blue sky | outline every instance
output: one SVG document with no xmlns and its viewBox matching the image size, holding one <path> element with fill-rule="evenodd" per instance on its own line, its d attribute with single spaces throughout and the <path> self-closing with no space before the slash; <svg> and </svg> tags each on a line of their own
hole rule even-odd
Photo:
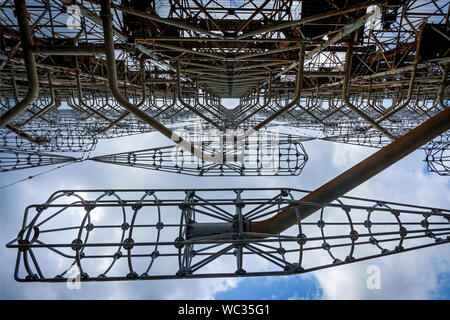
<svg viewBox="0 0 450 320">
<path fill-rule="evenodd" d="M 248 278 L 241 281 L 235 288 L 216 294 L 214 299 L 223 300 L 231 299 L 242 300 L 281 300 L 314 299 L 320 298 L 322 294 L 320 286 L 318 282 L 314 277 L 307 275 L 295 275 L 295 276 Z"/>
<path fill-rule="evenodd" d="M 243 279 L 236 287 L 223 292 L 218 293 L 213 297 L 218 300 L 226 300 L 230 299 L 243 300 L 314 300 L 323 298 L 323 291 L 321 285 L 313 275 L 306 274 L 304 275 L 299 275 L 283 277 L 273 277 L 251 278 Z M 446 300 L 450 299 L 450 272 L 438 273 L 438 286 L 437 290 L 431 293 L 428 298 L 439 300 Z M 380 287 L 383 288 L 383 279 Z M 365 281 L 364 276 L 360 281 Z M 400 299 L 409 297 L 397 297 Z"/>
</svg>

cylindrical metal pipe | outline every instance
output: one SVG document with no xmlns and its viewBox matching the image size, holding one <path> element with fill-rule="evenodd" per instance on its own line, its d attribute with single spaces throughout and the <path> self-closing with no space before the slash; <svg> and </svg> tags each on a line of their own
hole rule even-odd
<svg viewBox="0 0 450 320">
<path fill-rule="evenodd" d="M 419 53 L 423 34 L 424 26 L 423 24 L 421 30 L 419 33 L 417 38 L 416 53 L 415 59 L 412 64 L 411 74 L 410 79 L 408 91 L 406 100 L 399 106 L 394 105 L 385 110 L 384 115 L 377 119 L 376 122 L 379 123 L 386 119 L 387 119 L 393 115 L 406 107 L 410 103 L 412 96 L 417 70 L 417 66 L 419 61 Z"/>
<path fill-rule="evenodd" d="M 447 108 L 406 134 L 398 138 L 390 144 L 322 186 L 301 199 L 298 208 L 300 215 L 300 220 L 304 219 L 320 209 L 319 207 L 300 203 L 302 202 L 329 203 L 344 195 L 353 189 L 411 153 L 444 132 L 450 129 L 450 108 Z M 262 221 L 256 221 L 249 224 L 249 232 L 272 234 L 278 234 L 297 223 L 296 213 L 294 208 L 286 208 L 270 218 Z"/>
<path fill-rule="evenodd" d="M 239 125 L 253 116 L 260 111 L 266 109 L 264 108 L 268 107 L 271 102 L 272 96 L 272 87 L 271 83 L 272 79 L 272 75 L 270 73 L 269 76 L 267 87 L 268 85 L 267 94 L 267 98 L 264 104 L 260 106 L 255 110 L 238 122 Z M 259 105 L 259 101 L 260 97 L 259 94 L 259 90 L 256 94 L 257 100 L 257 105 Z"/>
<path fill-rule="evenodd" d="M 219 223 L 193 223 L 188 226 L 187 239 L 195 239 L 195 238 L 211 236 L 221 234 L 231 234 L 235 231 L 234 228 L 233 223 L 223 222 Z"/>
<path fill-rule="evenodd" d="M 142 106 L 145 102 L 147 98 L 147 93 L 145 77 L 145 63 L 143 59 L 141 59 L 140 62 L 140 78 L 142 86 L 142 100 L 135 106 L 138 108 Z M 131 113 L 129 111 L 125 111 L 115 120 L 111 122 L 108 126 L 99 130 L 99 133 L 104 133 L 106 132 L 123 120 Z M 108 94 L 106 94 L 107 98 Z"/>
<path fill-rule="evenodd" d="M 178 99 L 183 106 L 200 117 L 207 122 L 212 124 L 212 125 L 220 130 L 222 130 L 223 129 L 221 125 L 212 120 L 194 107 L 185 102 L 183 99 L 181 91 L 181 83 L 180 68 L 180 64 L 178 61 L 176 70 L 177 80 L 177 95 Z"/>
<path fill-rule="evenodd" d="M 257 125 L 251 129 L 255 131 L 258 130 L 264 126 L 269 123 L 283 113 L 289 111 L 293 106 L 297 104 L 300 98 L 303 84 L 303 79 L 305 55 L 305 45 L 301 43 L 299 53 L 298 67 L 296 79 L 296 86 L 295 93 L 294 97 L 291 102 L 284 107 L 280 109 L 264 120 Z"/>
<path fill-rule="evenodd" d="M 33 46 L 33 41 L 31 28 L 28 22 L 26 3 L 25 0 L 15 0 L 15 6 L 19 28 L 23 53 L 23 57 L 27 75 L 28 85 L 28 90 L 25 97 L 13 107 L 0 116 L 0 128 L 4 128 L 9 123 L 26 110 L 28 106 L 34 103 L 39 93 L 39 85 L 38 76 L 34 54 L 30 51 Z"/>
<path fill-rule="evenodd" d="M 59 106 L 60 105 L 56 102 L 55 91 L 53 87 L 51 73 L 49 73 L 48 76 L 48 80 L 50 91 L 51 99 L 50 103 L 46 106 L 45 106 L 39 111 L 25 121 L 19 124 L 17 124 L 17 127 L 21 127 L 26 125 L 35 119 L 41 117 L 47 113 L 51 110 L 53 110 L 55 106 Z"/>
<path fill-rule="evenodd" d="M 168 138 L 179 144 L 179 146 L 198 157 L 203 157 L 203 152 L 168 128 L 163 125 L 148 114 L 131 103 L 122 95 L 119 89 L 117 76 L 115 55 L 114 50 L 113 25 L 112 21 L 111 6 L 110 0 L 101 0 L 101 14 L 103 25 L 103 29 L 105 45 L 107 69 L 109 86 L 112 94 L 119 104 L 131 113 L 148 124 Z"/>
</svg>

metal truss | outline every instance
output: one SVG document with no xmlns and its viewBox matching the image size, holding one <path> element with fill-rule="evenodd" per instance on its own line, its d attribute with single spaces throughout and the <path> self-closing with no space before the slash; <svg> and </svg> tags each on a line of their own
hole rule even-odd
<svg viewBox="0 0 450 320">
<path fill-rule="evenodd" d="M 199 118 L 204 129 L 215 130 L 220 138 L 235 130 L 241 140 L 274 125 L 309 131 L 312 138 L 376 147 L 379 151 L 296 202 L 299 190 L 197 190 L 71 191 L 55 193 L 45 205 L 28 207 L 20 236 L 7 246 L 19 249 L 15 278 L 21 281 L 65 281 L 70 275 L 66 268 L 51 271 L 64 263 L 80 268 L 82 280 L 109 280 L 293 274 L 448 242 L 448 216 L 449 211 L 341 196 L 420 147 L 426 149 L 428 169 L 443 175 L 448 174 L 448 136 L 450 120 L 448 90 L 450 3 L 444 0 L 405 0 L 391 1 L 363 0 L 245 0 L 241 1 L 159 0 L 4 0 L 0 5 L 0 150 L 16 158 L 5 167 L 18 169 L 30 159 L 29 167 L 53 161 L 87 160 L 43 153 L 52 152 L 87 152 L 94 149 L 98 140 L 158 131 L 181 148 L 176 154 L 194 154 L 201 163 L 199 167 L 180 162 L 167 166 L 168 147 L 91 158 L 95 160 L 198 175 L 260 174 L 262 159 L 251 167 L 207 165 L 201 161 L 214 155 L 211 144 L 197 145 L 176 131 L 194 131 Z M 283 164 L 278 174 L 299 174 L 305 163 L 306 153 L 299 141 L 282 144 L 278 161 Z M 238 157 L 238 144 L 213 150 Z M 40 252 L 55 254 L 55 264 L 41 259 Z M 233 109 L 226 108 L 229 98 L 239 101 Z M 108 236 L 95 239 L 104 230 Z M 67 215 L 73 209 L 81 215 Z M 251 151 L 249 143 L 242 152 Z M 72 203 L 62 201 L 75 197 Z M 38 266 L 44 261 L 45 271 Z"/>
<path fill-rule="evenodd" d="M 390 141 L 404 131 L 403 121 L 420 124 L 447 107 L 448 32 L 449 6 L 447 1 L 318 1 L 242 1 L 238 7 L 220 0 L 205 2 L 193 0 L 146 1 L 50 1 L 46 0 L 24 1 L 6 0 L 0 9 L 2 61 L 0 65 L 2 126 L 24 136 L 32 125 L 57 125 L 69 121 L 83 127 L 80 136 L 94 133 L 96 138 L 106 138 L 157 130 L 169 137 L 171 132 L 170 126 L 196 117 L 223 131 L 228 128 L 263 128 L 276 120 L 290 126 L 322 130 L 346 128 L 348 123 L 360 123 L 359 134 L 373 136 L 379 131 Z M 240 98 L 240 105 L 231 111 L 222 106 L 221 98 Z M 77 5 L 80 15 L 77 21 L 68 9 L 70 5 Z M 69 21 L 79 22 L 79 26 L 68 28 Z M 108 52 L 111 47 L 119 54 L 112 57 Z M 59 117 L 61 111 L 66 113 L 66 121 Z M 23 50 L 26 42 L 31 49 Z M 112 26 L 103 30 L 102 25 Z"/>
<path fill-rule="evenodd" d="M 0 149 L 0 172 L 4 172 L 37 167 L 43 166 L 60 164 L 74 162 L 79 160 L 73 157 L 37 152 L 31 152 L 19 151 Z"/>
<path fill-rule="evenodd" d="M 450 176 L 450 132 L 448 131 L 437 139 L 431 142 L 424 147 L 426 155 L 425 160 L 427 164 L 427 170 L 438 174 L 442 176 Z"/>
<path fill-rule="evenodd" d="M 98 138 L 83 135 L 66 128 L 62 130 L 57 130 L 57 128 L 52 128 L 52 130 L 43 130 L 39 129 L 35 130 L 30 130 L 25 134 L 18 134 L 8 131 L 0 131 L 2 134 L 0 138 L 0 149 L 9 150 L 16 150 L 28 152 L 38 152 L 42 151 L 49 152 L 88 152 L 94 150 L 98 141 Z"/>
<path fill-rule="evenodd" d="M 15 279 L 21 281 L 62 282 L 77 276 L 81 281 L 176 279 L 187 278 L 285 275 L 303 273 L 432 246 L 448 244 L 450 240 L 450 211 L 442 209 L 343 196 L 330 204 L 307 202 L 321 212 L 302 220 L 298 212 L 296 224 L 279 234 L 251 232 L 250 224 L 273 216 L 287 208 L 297 209 L 306 203 L 295 201 L 307 191 L 292 189 L 212 189 L 190 190 L 64 190 L 56 192 L 44 204 L 27 206 L 20 232 L 6 247 L 18 249 Z"/>
<path fill-rule="evenodd" d="M 391 141 L 384 136 L 378 133 L 376 133 L 372 136 L 365 134 L 353 134 L 355 135 L 348 134 L 336 136 L 331 136 L 322 138 L 323 140 L 354 145 L 364 146 L 376 148 L 381 148 L 389 144 Z"/>
<path fill-rule="evenodd" d="M 247 137 L 239 143 L 227 141 L 230 137 L 223 137 L 223 141 L 201 141 L 195 142 L 208 158 L 198 158 L 192 154 L 186 154 L 184 150 L 177 146 L 170 146 L 92 157 L 88 160 L 125 166 L 190 175 L 203 176 L 242 176 L 289 175 L 293 176 L 301 173 L 309 157 L 300 141 L 305 138 L 275 133 L 268 133 Z"/>
</svg>

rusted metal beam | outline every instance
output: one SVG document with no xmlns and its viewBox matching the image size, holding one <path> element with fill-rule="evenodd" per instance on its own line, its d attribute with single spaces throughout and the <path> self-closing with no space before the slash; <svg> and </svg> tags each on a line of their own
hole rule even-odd
<svg viewBox="0 0 450 320">
<path fill-rule="evenodd" d="M 114 50 L 113 25 L 111 11 L 111 4 L 109 0 L 101 0 L 101 15 L 103 24 L 103 28 L 108 72 L 108 83 L 112 94 L 118 103 L 128 111 L 155 129 L 168 138 L 179 144 L 179 146 L 197 157 L 203 157 L 203 152 L 168 128 L 139 108 L 131 103 L 121 93 L 118 86 L 115 55 Z"/>
<path fill-rule="evenodd" d="M 36 99 L 39 93 L 39 85 L 38 76 L 34 54 L 30 51 L 33 46 L 33 41 L 30 24 L 29 26 L 26 4 L 25 0 L 15 0 L 15 6 L 20 32 L 24 63 L 25 65 L 28 83 L 28 90 L 26 95 L 23 99 L 10 109 L 0 116 L 0 128 L 4 128 L 9 123 L 26 110 L 28 106 L 32 104 Z"/>
<path fill-rule="evenodd" d="M 319 207 L 306 204 L 310 202 L 327 204 L 342 196 L 376 175 L 438 136 L 450 129 L 450 108 L 448 107 L 422 124 L 396 140 L 343 173 L 301 199 L 298 203 L 298 211 L 300 215 L 300 220 L 304 219 L 320 209 Z M 296 211 L 293 207 L 289 207 L 270 218 L 266 220 L 251 223 L 248 227 L 248 231 L 257 233 L 268 234 L 277 234 L 297 223 Z"/>
</svg>

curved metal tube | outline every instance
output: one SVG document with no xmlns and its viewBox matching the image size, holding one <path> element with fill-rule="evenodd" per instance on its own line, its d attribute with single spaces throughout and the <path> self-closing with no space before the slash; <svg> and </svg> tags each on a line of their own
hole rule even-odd
<svg viewBox="0 0 450 320">
<path fill-rule="evenodd" d="M 29 123 L 33 120 L 39 117 L 43 116 L 52 110 L 56 107 L 56 108 L 60 106 L 60 101 L 56 101 L 55 92 L 52 82 L 51 78 L 51 74 L 49 72 L 48 77 L 48 79 L 50 90 L 51 99 L 48 105 L 45 106 L 39 111 L 22 123 L 15 126 L 20 127 L 24 126 Z"/>
<path fill-rule="evenodd" d="M 184 101 L 181 94 L 181 89 L 180 68 L 180 64 L 178 61 L 177 66 L 176 72 L 177 78 L 177 95 L 178 99 L 183 106 L 191 111 L 204 120 L 210 123 L 215 127 L 222 131 L 223 127 L 218 124 L 214 121 L 207 117 L 201 112 L 196 109 Z"/>
<path fill-rule="evenodd" d="M 101 118 L 111 123 L 113 121 L 107 117 L 100 112 L 86 104 L 83 99 L 83 95 L 81 86 L 81 82 L 80 77 L 79 70 L 77 70 L 76 78 L 77 86 L 78 97 L 78 101 L 81 105 Z"/>
<path fill-rule="evenodd" d="M 328 124 L 323 121 L 323 120 L 318 117 L 311 111 L 307 108 L 301 105 L 299 100 L 297 104 L 298 108 L 307 114 L 319 123 L 326 127 L 329 126 Z M 318 93 L 317 91 L 316 100 L 316 104 L 319 99 L 318 98 Z M 316 106 L 315 104 L 314 107 Z M 318 89 L 317 90 L 318 92 Z"/>
<path fill-rule="evenodd" d="M 325 120 L 331 117 L 338 112 L 342 113 L 344 116 L 350 119 L 352 118 L 345 112 L 341 109 L 345 106 L 344 105 L 343 103 L 339 108 L 338 106 L 339 100 L 339 96 L 336 100 L 336 103 L 334 100 L 334 91 L 333 89 L 332 95 L 329 100 L 329 106 L 333 108 L 333 110 L 327 114 L 321 119 L 324 120 Z"/>
<path fill-rule="evenodd" d="M 377 107 L 376 101 L 378 96 L 378 92 L 375 97 L 374 96 L 372 101 L 372 79 L 370 79 L 369 84 L 367 100 L 367 106 L 371 108 L 372 110 L 381 115 L 383 114 L 383 111 L 379 110 Z"/>
<path fill-rule="evenodd" d="M 238 124 L 240 124 L 255 115 L 255 114 L 269 106 L 270 103 L 272 98 L 272 85 L 271 87 L 272 76 L 273 75 L 269 74 L 268 84 L 268 88 L 267 99 L 264 104 L 260 106 L 255 110 L 238 122 Z M 258 91 L 256 98 L 257 96 L 257 103 L 259 106 L 259 102 L 260 96 L 259 98 L 259 93 Z"/>
<path fill-rule="evenodd" d="M 75 96 L 73 90 L 70 90 L 70 94 L 68 96 L 66 101 L 68 106 L 77 111 L 80 112 L 79 115 L 87 114 L 88 115 L 87 117 L 91 115 L 79 105 L 75 102 Z"/>
<path fill-rule="evenodd" d="M 145 69 L 144 60 L 140 60 L 140 75 L 142 86 L 142 100 L 135 106 L 138 108 L 142 106 L 146 100 L 147 96 L 146 86 L 145 79 Z M 116 120 L 112 121 L 110 119 L 110 124 L 104 128 L 99 130 L 99 133 L 105 133 L 120 122 L 127 117 L 130 113 L 129 111 L 124 111 Z M 106 98 L 108 101 L 108 93 L 106 93 Z"/>
<path fill-rule="evenodd" d="M 128 101 L 121 93 L 118 86 L 114 48 L 113 27 L 111 9 L 111 4 L 109 0 L 101 0 L 101 16 L 103 24 L 103 29 L 106 53 L 106 61 L 109 85 L 112 95 L 120 105 L 140 119 L 168 138 L 177 143 L 184 149 L 198 157 L 203 157 L 204 156 L 203 152 L 171 130 L 163 125 L 152 117 Z"/>
<path fill-rule="evenodd" d="M 327 204 L 342 196 L 353 189 L 411 153 L 444 132 L 450 129 L 450 108 L 447 108 L 442 111 L 422 124 L 375 153 L 340 175 L 309 194 L 300 200 L 297 206 L 298 210 L 292 207 L 287 208 L 281 211 L 271 218 L 265 220 L 250 223 L 248 227 L 249 232 L 272 234 L 278 234 L 297 223 L 296 210 L 300 213 L 300 220 L 304 219 L 320 209 L 320 207 L 309 205 L 306 202 L 311 202 Z"/>
<path fill-rule="evenodd" d="M 33 40 L 30 26 L 28 22 L 26 4 L 25 0 L 15 0 L 15 6 L 20 33 L 24 61 L 27 75 L 28 85 L 28 90 L 25 97 L 13 107 L 0 116 L 0 128 L 4 128 L 8 124 L 27 109 L 27 107 L 35 101 L 39 93 L 39 84 L 35 58 L 31 50 L 33 46 Z"/>
<path fill-rule="evenodd" d="M 198 84 L 198 78 L 196 78 L 195 83 L 196 88 L 195 91 L 195 100 L 197 104 L 198 105 L 203 109 L 215 116 L 218 119 L 222 118 L 220 117 L 222 116 L 218 113 L 222 112 L 216 106 L 212 104 L 208 104 L 207 98 L 206 96 L 207 94 L 204 90 L 203 93 L 203 100 L 204 104 L 203 105 L 200 101 L 199 94 L 199 90 L 200 86 Z M 208 110 L 205 106 L 209 106 L 212 110 Z"/>
<path fill-rule="evenodd" d="M 173 93 L 173 97 L 171 103 L 165 103 L 161 108 L 157 114 L 155 115 L 154 116 L 155 119 L 159 116 L 164 113 L 168 110 L 175 106 L 176 102 L 176 96 L 174 91 Z M 167 97 L 166 96 L 165 101 L 167 101 Z M 166 94 L 167 96 L 167 91 Z M 173 90 L 175 90 L 174 88 Z"/>
<path fill-rule="evenodd" d="M 361 111 L 349 101 L 350 78 L 352 57 L 353 48 L 351 43 L 347 43 L 347 47 L 345 65 L 344 69 L 345 69 L 342 92 L 342 98 L 345 105 L 363 119 L 369 123 L 378 130 L 391 140 L 395 140 L 395 137 L 371 118 Z"/>
<path fill-rule="evenodd" d="M 274 100 L 275 105 L 280 108 L 283 108 L 281 101 L 282 100 L 284 100 L 283 104 L 287 102 L 289 98 L 289 91 L 285 89 L 284 91 L 286 96 L 286 98 L 281 98 L 278 90 L 275 95 L 276 97 Z M 290 110 L 285 111 L 285 113 L 294 119 L 294 121 L 300 121 L 302 120 L 298 117 L 302 114 L 298 115 L 294 114 L 292 111 L 295 111 L 296 108 L 294 106 L 294 108 L 290 111 Z M 269 106 L 269 107 L 272 111 L 276 111 L 275 110 L 273 107 Z M 300 101 L 300 97 L 298 103 L 297 105 L 299 105 Z M 280 99 L 280 103 L 278 102 Z M 302 106 L 299 107 L 302 108 Z"/>
<path fill-rule="evenodd" d="M 409 86 L 406 101 L 399 106 L 394 105 L 389 108 L 386 110 L 384 115 L 376 120 L 377 124 L 384 120 L 406 107 L 410 102 L 412 97 L 413 89 L 414 84 L 416 75 L 417 67 L 419 60 L 419 53 L 420 47 L 422 40 L 423 31 L 424 29 L 422 24 L 422 28 L 418 35 L 417 39 L 416 54 L 415 59 L 412 64 L 411 74 Z"/>
<path fill-rule="evenodd" d="M 254 105 L 252 101 L 253 93 L 249 93 L 248 95 L 244 96 L 240 99 L 240 104 L 233 110 L 234 112 L 234 117 L 237 118 L 241 117 L 241 116 L 254 107 Z"/>
</svg>

